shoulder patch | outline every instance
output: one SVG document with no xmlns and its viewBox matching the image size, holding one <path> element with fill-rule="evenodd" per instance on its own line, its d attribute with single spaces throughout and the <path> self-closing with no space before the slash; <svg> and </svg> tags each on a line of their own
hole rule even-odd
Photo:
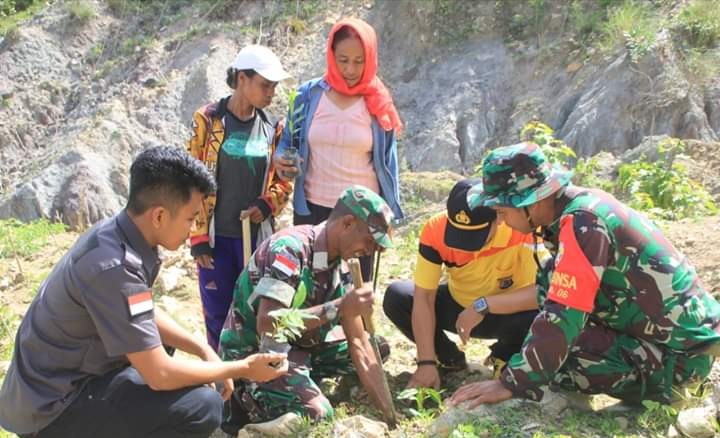
<svg viewBox="0 0 720 438">
<path fill-rule="evenodd" d="M 570 307 L 587 313 L 592 312 L 600 281 L 592 265 L 585 256 L 576 239 L 573 223 L 573 216 L 569 215 L 561 220 L 558 252 L 555 258 L 555 265 L 550 282 L 550 286 L 547 298 Z"/>
<path fill-rule="evenodd" d="M 149 311 L 153 309 L 153 305 L 152 294 L 150 290 L 148 290 L 128 296 L 127 300 L 130 316 L 133 317 Z"/>
<path fill-rule="evenodd" d="M 288 277 L 299 274 L 299 262 L 297 258 L 286 252 L 282 252 L 284 253 L 275 254 L 275 256 L 271 266 L 276 270 L 283 273 Z"/>
</svg>

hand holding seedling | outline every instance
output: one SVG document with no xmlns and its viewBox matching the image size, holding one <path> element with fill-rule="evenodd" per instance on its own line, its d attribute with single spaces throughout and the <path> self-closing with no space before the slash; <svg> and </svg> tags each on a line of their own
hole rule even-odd
<svg viewBox="0 0 720 438">
<path fill-rule="evenodd" d="M 254 354 L 249 356 L 244 360 L 246 364 L 246 369 L 243 376 L 249 380 L 260 382 L 266 382 L 277 378 L 288 373 L 288 363 L 286 354 L 273 353 L 261 354 Z"/>
</svg>

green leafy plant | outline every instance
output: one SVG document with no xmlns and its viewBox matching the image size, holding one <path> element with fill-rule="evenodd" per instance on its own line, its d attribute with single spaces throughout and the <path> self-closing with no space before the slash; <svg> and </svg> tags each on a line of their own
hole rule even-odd
<svg viewBox="0 0 720 438">
<path fill-rule="evenodd" d="M 661 25 L 657 16 L 653 12 L 649 2 L 627 0 L 609 10 L 607 23 L 603 26 L 604 42 L 604 49 L 609 50 L 621 46 L 625 47 L 634 62 L 650 51 L 654 46 L 656 39 L 656 34 L 660 29 Z"/>
<path fill-rule="evenodd" d="M 553 129 L 541 121 L 535 120 L 526 124 L 520 132 L 520 140 L 533 142 L 540 146 L 544 154 L 551 163 L 563 165 L 567 167 L 571 167 L 572 162 L 576 157 L 575 152 L 561 140 L 555 138 Z"/>
<path fill-rule="evenodd" d="M 688 42 L 692 47 L 701 48 L 712 48 L 716 42 L 720 41 L 720 10 L 716 1 L 706 0 L 691 0 L 682 10 L 678 15 L 675 22 L 682 32 L 686 37 Z"/>
<path fill-rule="evenodd" d="M 646 410 L 638 416 L 637 420 L 639 425 L 643 428 L 653 433 L 659 434 L 663 434 L 667 431 L 668 427 L 676 421 L 678 413 L 676 409 L 671 406 L 662 404 L 658 402 L 650 400 L 643 400 L 642 404 Z"/>
<path fill-rule="evenodd" d="M 481 418 L 471 423 L 461 424 L 456 427 L 449 436 L 449 438 L 473 438 L 496 437 L 502 436 L 505 431 L 501 425 L 494 421 L 485 418 Z"/>
<path fill-rule="evenodd" d="M 580 186 L 598 188 L 608 192 L 612 192 L 614 187 L 613 182 L 607 179 L 599 177 L 600 165 L 597 157 L 593 157 L 589 158 L 579 158 L 574 169 L 573 183 Z"/>
<path fill-rule="evenodd" d="M 95 12 L 92 6 L 88 2 L 84 2 L 79 0 L 74 0 L 66 3 L 66 9 L 72 19 L 82 24 L 84 24 L 88 22 L 95 16 Z"/>
<path fill-rule="evenodd" d="M 419 387 L 417 388 L 409 388 L 402 391 L 397 397 L 398 400 L 407 400 L 414 401 L 416 408 L 409 408 L 408 410 L 413 417 L 419 417 L 427 419 L 431 419 L 441 411 L 443 405 L 442 400 L 442 394 L 444 390 L 437 391 L 433 388 Z M 429 401 L 433 402 L 438 407 L 428 407 L 425 403 Z"/>
<path fill-rule="evenodd" d="M 11 42 L 16 40 L 19 34 L 18 29 L 19 23 L 30 18 L 43 8 L 47 3 L 43 1 L 35 0 L 0 0 L 0 35 L 4 36 L 6 40 Z"/>
<path fill-rule="evenodd" d="M 307 311 L 295 308 L 284 308 L 271 311 L 267 314 L 273 318 L 273 332 L 271 335 L 276 342 L 283 343 L 289 343 L 301 337 L 305 328 L 305 319 L 318 319 L 315 315 L 311 314 Z"/>
<path fill-rule="evenodd" d="M 679 157 L 683 156 L 685 145 L 681 140 L 672 138 L 663 141 L 658 146 L 659 159 L 651 163 L 640 159 L 628 164 L 622 164 L 618 170 L 619 175 L 616 188 L 619 193 L 629 198 L 629 205 L 636 209 L 646 211 L 652 216 L 671 220 L 718 213 L 718 209 L 712 198 L 702 185 L 690 178 L 686 167 L 675 160 Z"/>
<path fill-rule="evenodd" d="M 301 127 L 301 123 L 304 119 L 303 111 L 305 106 L 304 103 L 296 107 L 296 99 L 298 95 L 297 90 L 292 90 L 288 95 L 288 109 L 289 115 L 287 123 L 290 136 L 290 146 L 294 147 Z"/>
</svg>

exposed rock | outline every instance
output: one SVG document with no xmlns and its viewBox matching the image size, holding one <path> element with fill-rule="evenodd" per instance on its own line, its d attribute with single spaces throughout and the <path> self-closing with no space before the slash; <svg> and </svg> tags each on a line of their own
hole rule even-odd
<svg viewBox="0 0 720 438">
<path fill-rule="evenodd" d="M 158 276 L 156 284 L 160 291 L 164 293 L 168 293 L 173 291 L 179 287 L 180 281 L 183 277 L 187 276 L 187 272 L 183 269 L 174 266 L 170 266 L 161 270 Z"/>
<path fill-rule="evenodd" d="M 622 431 L 627 430 L 629 423 L 628 419 L 625 417 L 619 416 L 621 417 L 615 417 L 615 420 Z"/>
<path fill-rule="evenodd" d="M 387 425 L 382 422 L 369 419 L 361 415 L 354 416 L 336 421 L 333 427 L 333 438 L 380 438 L 388 436 L 389 431 Z"/>
<path fill-rule="evenodd" d="M 237 438 L 250 438 L 273 437 L 290 437 L 295 436 L 295 432 L 302 424 L 302 418 L 295 413 L 289 412 L 271 421 L 263 423 L 249 424 L 239 431 Z"/>
<path fill-rule="evenodd" d="M 676 426 L 679 431 L 686 436 L 694 438 L 712 438 L 715 434 L 715 426 L 717 422 L 716 417 L 716 411 L 714 407 L 700 407 L 683 410 L 679 413 L 677 419 Z"/>
<path fill-rule="evenodd" d="M 200 106 L 230 92 L 225 82 L 225 71 L 241 46 L 258 40 L 273 47 L 298 82 L 323 74 L 325 37 L 334 20 L 351 10 L 326 8 L 316 17 L 308 18 L 303 38 L 289 38 L 284 26 L 265 26 L 257 36 L 255 32 L 200 32 L 185 34 L 201 12 L 173 16 L 172 24 L 151 21 L 146 15 L 117 17 L 100 7 L 90 24 L 72 27 L 62 2 L 52 4 L 16 32 L 12 44 L 0 44 L 0 92 L 9 108 L 0 112 L 0 217 L 14 216 L 26 220 L 57 215 L 76 227 L 83 216 L 89 222 L 102 218 L 125 203 L 128 165 L 138 151 L 155 144 L 184 144 L 191 114 Z M 575 43 L 566 43 L 567 35 L 549 34 L 536 44 L 508 35 L 504 21 L 514 13 L 511 1 L 498 10 L 493 2 L 469 2 L 462 18 L 471 18 L 472 32 L 448 46 L 440 36 L 435 2 L 396 1 L 352 6 L 352 12 L 370 21 L 380 36 L 380 75 L 391 90 L 406 127 L 399 143 L 400 160 L 408 170 L 450 170 L 465 175 L 471 174 L 488 149 L 517 142 L 518 130 L 534 117 L 548 122 L 580 155 L 591 155 L 603 149 L 617 156 L 649 136 L 664 135 L 708 141 L 717 139 L 720 126 L 720 83 L 717 79 L 703 90 L 688 81 L 670 35 L 661 31 L 653 51 L 635 62 L 620 48 L 606 58 L 589 49 L 581 64 Z M 268 3 L 254 2 L 222 19 L 236 30 L 255 25 L 259 15 L 273 14 Z M 287 91 L 295 85 L 290 82 L 278 85 L 278 96 L 268 110 L 276 116 L 284 115 Z M 546 16 L 548 29 L 562 26 L 566 11 L 559 1 Z M 80 189 L 72 189 L 85 177 L 94 181 L 88 192 L 93 199 L 85 206 Z M 87 163 L 64 167 L 61 156 L 78 153 Z M 71 191 L 68 204 L 59 190 Z M 185 5 L 164 12 L 174 15 Z"/>
</svg>

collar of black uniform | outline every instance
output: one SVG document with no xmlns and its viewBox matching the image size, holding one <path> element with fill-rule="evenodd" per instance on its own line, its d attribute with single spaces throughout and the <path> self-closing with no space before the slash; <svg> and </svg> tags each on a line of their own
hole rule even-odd
<svg viewBox="0 0 720 438">
<path fill-rule="evenodd" d="M 119 227 L 125 236 L 132 249 L 142 258 L 143 265 L 151 272 L 155 269 L 155 265 L 159 263 L 157 248 L 154 248 L 149 245 L 136 225 L 129 216 L 126 210 L 124 208 L 116 217 L 116 221 Z"/>
</svg>

